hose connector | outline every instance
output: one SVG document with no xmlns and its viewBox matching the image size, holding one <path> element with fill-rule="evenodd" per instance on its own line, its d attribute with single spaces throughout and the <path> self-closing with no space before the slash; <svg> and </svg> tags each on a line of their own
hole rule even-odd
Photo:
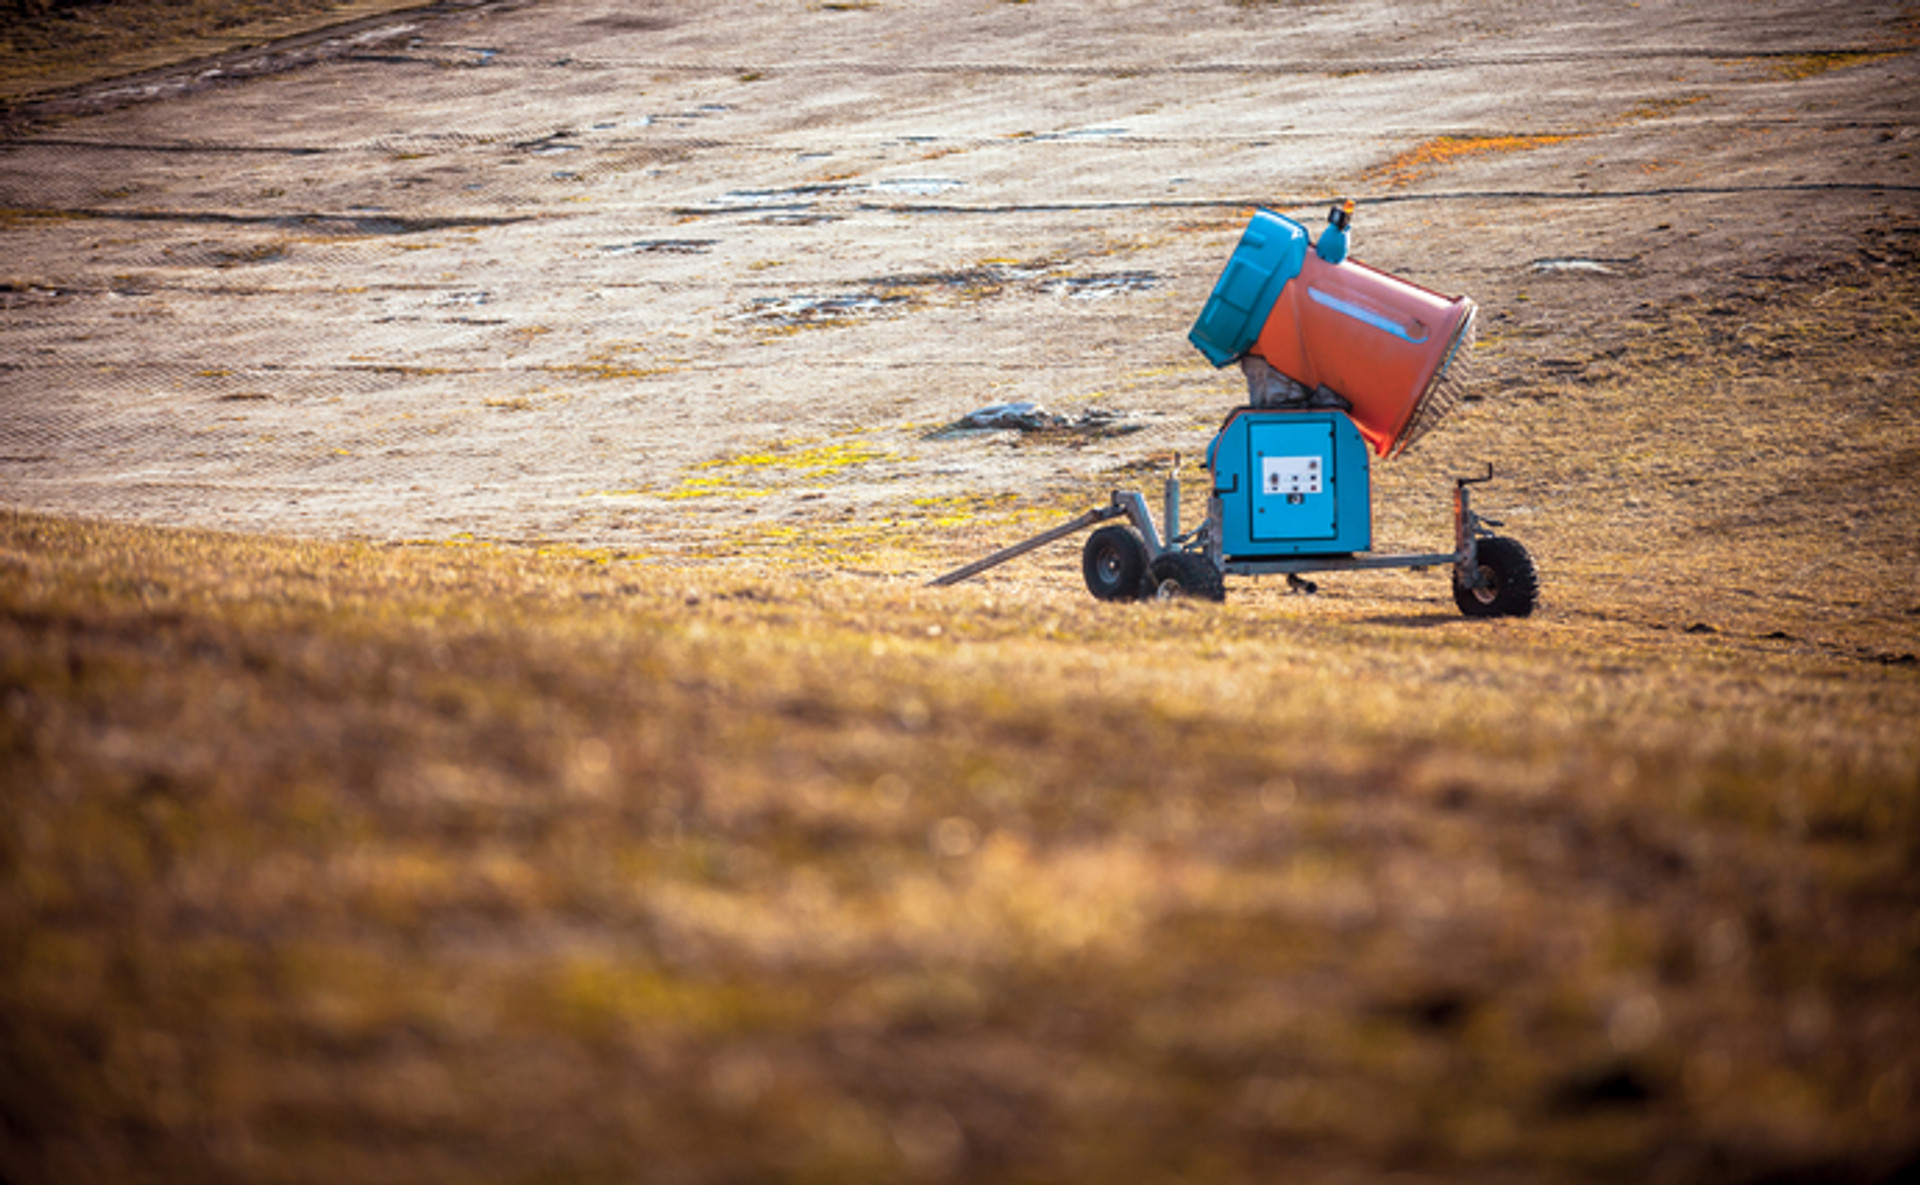
<svg viewBox="0 0 1920 1185">
<path fill-rule="evenodd" d="M 1347 256 L 1349 244 L 1349 230 L 1355 208 L 1355 200 L 1348 198 L 1333 206 L 1329 212 L 1328 225 L 1322 233 L 1316 246 L 1316 252 L 1326 263 L 1341 264 Z"/>
</svg>

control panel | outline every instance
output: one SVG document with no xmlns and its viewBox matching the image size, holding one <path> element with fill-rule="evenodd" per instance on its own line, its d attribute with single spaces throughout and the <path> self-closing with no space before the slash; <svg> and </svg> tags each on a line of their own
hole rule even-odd
<svg viewBox="0 0 1920 1185">
<path fill-rule="evenodd" d="M 1224 556 L 1245 559 L 1362 552 L 1371 546 L 1369 457 L 1352 419 L 1340 412 L 1247 408 L 1233 414 L 1209 448 L 1208 462 L 1212 472 Z"/>
</svg>

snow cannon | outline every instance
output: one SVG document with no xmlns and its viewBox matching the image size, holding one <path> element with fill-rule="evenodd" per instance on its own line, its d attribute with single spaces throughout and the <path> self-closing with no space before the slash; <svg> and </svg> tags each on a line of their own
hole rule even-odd
<svg viewBox="0 0 1920 1185">
<path fill-rule="evenodd" d="M 1187 337 L 1216 368 L 1240 360 L 1254 406 L 1345 410 L 1376 455 L 1388 459 L 1402 454 L 1458 405 L 1473 334 L 1475 304 L 1466 297 L 1448 297 L 1347 258 L 1353 201 L 1335 206 L 1316 245 L 1300 223 L 1266 208 L 1257 209 Z"/>
<path fill-rule="evenodd" d="M 1473 509 L 1472 495 L 1495 471 L 1454 478 L 1452 550 L 1373 553 L 1371 455 L 1398 456 L 1456 405 L 1464 386 L 1463 363 L 1470 347 L 1475 305 L 1469 299 L 1445 297 L 1347 258 L 1353 202 L 1335 206 L 1316 245 L 1301 224 L 1266 209 L 1256 211 L 1188 337 L 1218 367 L 1238 360 L 1248 381 L 1249 405 L 1234 408 L 1206 448 L 1207 512 L 1198 526 L 1183 531 L 1178 457 L 1164 485 L 1164 510 L 1158 521 L 1140 491 L 1114 490 L 1107 505 L 932 580 L 948 586 L 1094 526 L 1083 547 L 1082 572 L 1089 592 L 1100 601 L 1189 598 L 1222 601 L 1227 576 L 1284 576 L 1291 591 L 1311 594 L 1318 588 L 1307 574 L 1450 567 L 1455 603 L 1465 617 L 1525 617 L 1535 610 L 1540 580 L 1527 549 Z"/>
</svg>

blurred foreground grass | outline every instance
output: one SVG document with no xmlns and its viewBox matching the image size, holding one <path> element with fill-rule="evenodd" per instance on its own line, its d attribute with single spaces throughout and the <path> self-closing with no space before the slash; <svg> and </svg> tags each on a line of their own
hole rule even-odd
<svg viewBox="0 0 1920 1185">
<path fill-rule="evenodd" d="M 688 573 L 594 558 L 469 548 L 337 546 L 10 517 L 0 538 L 0 1180 L 32 1181 L 721 1181 L 1878 1180 L 1901 1165 L 1920 1119 L 1920 671 L 1827 646 L 1621 624 L 1576 609 L 1487 624 L 1362 595 L 1306 600 L 1249 592 L 1224 605 L 1099 606 L 1062 580 L 927 590 L 902 580 Z"/>
</svg>

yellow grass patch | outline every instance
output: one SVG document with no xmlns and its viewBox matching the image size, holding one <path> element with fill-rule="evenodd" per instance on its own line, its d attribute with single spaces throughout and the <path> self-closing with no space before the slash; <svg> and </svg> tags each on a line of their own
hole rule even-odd
<svg viewBox="0 0 1920 1185">
<path fill-rule="evenodd" d="M 1792 81 L 1804 80 L 1836 70 L 1890 60 L 1907 51 L 1843 51 L 1837 52 L 1801 54 L 1767 59 L 1768 70 L 1778 77 Z"/>
<path fill-rule="evenodd" d="M 1575 137 L 1568 135 L 1539 135 L 1467 136 L 1444 136 L 1433 138 L 1399 154 L 1363 174 L 1364 179 L 1399 187 L 1421 180 L 1459 160 L 1482 155 L 1526 152 L 1563 143 Z"/>
</svg>

